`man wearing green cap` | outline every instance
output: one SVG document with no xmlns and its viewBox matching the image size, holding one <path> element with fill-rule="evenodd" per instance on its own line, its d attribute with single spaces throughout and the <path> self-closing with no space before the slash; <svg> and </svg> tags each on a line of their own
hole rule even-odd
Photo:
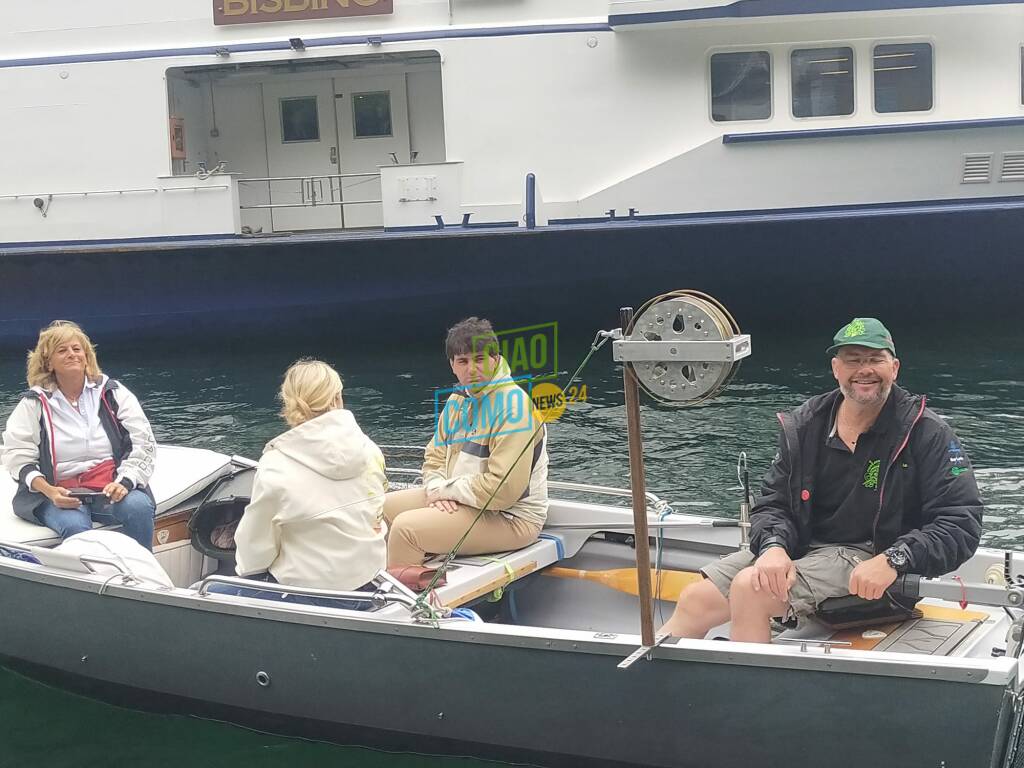
<svg viewBox="0 0 1024 768">
<path fill-rule="evenodd" d="M 913 396 L 895 384 L 900 365 L 890 331 L 876 318 L 855 318 L 839 330 L 827 351 L 838 389 L 812 398 L 791 414 L 780 414 L 781 430 L 779 448 L 751 514 L 750 552 L 740 551 L 702 569 L 705 580 L 685 589 L 664 631 L 679 636 L 701 638 L 713 627 L 731 620 L 731 638 L 738 641 L 770 642 L 770 618 L 809 616 L 825 599 L 853 594 L 872 600 L 879 599 L 902 572 L 934 577 L 955 570 L 975 552 L 981 536 L 982 503 L 969 461 L 950 425 L 927 407 L 923 396 Z"/>
</svg>

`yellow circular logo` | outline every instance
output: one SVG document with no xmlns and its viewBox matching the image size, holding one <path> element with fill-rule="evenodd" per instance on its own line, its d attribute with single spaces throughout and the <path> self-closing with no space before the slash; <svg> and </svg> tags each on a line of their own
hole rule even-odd
<svg viewBox="0 0 1024 768">
<path fill-rule="evenodd" d="M 566 407 L 566 399 L 562 388 L 553 382 L 544 382 L 536 384 L 532 389 L 531 396 L 534 405 L 544 422 L 551 422 L 557 420 L 563 415 Z"/>
</svg>

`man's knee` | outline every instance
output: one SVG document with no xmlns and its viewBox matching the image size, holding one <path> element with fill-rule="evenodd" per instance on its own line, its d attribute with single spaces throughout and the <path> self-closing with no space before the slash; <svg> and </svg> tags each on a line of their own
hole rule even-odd
<svg viewBox="0 0 1024 768">
<path fill-rule="evenodd" d="M 711 580 L 705 580 L 690 585 L 682 590 L 676 608 L 668 622 L 662 627 L 662 631 L 679 637 L 701 638 L 713 627 L 729 619 L 729 606 L 724 596 Z"/>
<path fill-rule="evenodd" d="M 727 600 L 715 584 L 707 578 L 699 582 L 691 584 L 682 590 L 679 599 L 679 604 L 686 612 L 694 615 L 720 611 L 728 606 Z"/>
<path fill-rule="evenodd" d="M 751 566 L 740 571 L 733 580 L 730 587 L 730 600 L 734 597 L 749 597 L 758 594 L 758 591 L 754 589 L 754 584 L 753 580 L 754 570 Z"/>
<path fill-rule="evenodd" d="M 745 607 L 753 607 L 763 611 L 770 615 L 780 615 L 785 609 L 785 604 L 780 601 L 766 588 L 755 588 L 754 569 L 750 567 L 742 570 L 734 579 L 730 587 L 729 602 L 731 606 L 741 605 Z"/>
</svg>

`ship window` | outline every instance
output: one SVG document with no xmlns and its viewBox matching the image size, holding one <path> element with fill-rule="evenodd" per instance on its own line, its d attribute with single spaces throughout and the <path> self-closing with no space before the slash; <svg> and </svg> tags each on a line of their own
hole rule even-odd
<svg viewBox="0 0 1024 768">
<path fill-rule="evenodd" d="M 282 142 L 320 141 L 320 137 L 317 104 L 316 96 L 285 98 L 280 100 Z"/>
<path fill-rule="evenodd" d="M 716 121 L 729 121 L 766 119 L 771 116 L 771 66 L 770 53 L 763 51 L 750 52 L 734 52 L 713 54 L 710 59 L 711 103 L 712 119 Z"/>
<path fill-rule="evenodd" d="M 922 111 L 930 110 L 933 102 L 932 65 L 932 46 L 927 43 L 911 44 L 888 44 L 875 46 L 873 54 L 875 110 L 880 113 Z"/>
<path fill-rule="evenodd" d="M 802 49 L 794 50 L 791 55 L 792 99 L 793 116 L 798 117 L 811 117 L 852 114 L 854 106 L 854 85 L 853 50 L 849 47 Z"/>
<path fill-rule="evenodd" d="M 391 115 L 390 92 L 385 91 L 354 94 L 352 98 L 354 138 L 388 137 L 392 135 L 392 120 Z"/>
</svg>

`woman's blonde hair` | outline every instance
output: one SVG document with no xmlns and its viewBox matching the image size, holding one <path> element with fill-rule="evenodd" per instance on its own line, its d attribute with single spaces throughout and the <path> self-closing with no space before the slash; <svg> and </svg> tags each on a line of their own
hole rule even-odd
<svg viewBox="0 0 1024 768">
<path fill-rule="evenodd" d="M 314 418 L 340 407 L 343 384 L 338 372 L 328 364 L 318 360 L 304 359 L 292 364 L 286 371 L 279 395 L 282 405 L 281 415 L 290 427 L 296 427 Z"/>
<path fill-rule="evenodd" d="M 56 379 L 51 367 L 51 358 L 58 347 L 73 340 L 78 340 L 83 346 L 86 360 L 85 375 L 91 381 L 98 381 L 102 374 L 98 364 L 94 346 L 80 326 L 71 321 L 56 320 L 40 331 L 35 349 L 28 352 L 26 374 L 29 387 L 39 386 L 49 391 L 56 388 Z"/>
</svg>

